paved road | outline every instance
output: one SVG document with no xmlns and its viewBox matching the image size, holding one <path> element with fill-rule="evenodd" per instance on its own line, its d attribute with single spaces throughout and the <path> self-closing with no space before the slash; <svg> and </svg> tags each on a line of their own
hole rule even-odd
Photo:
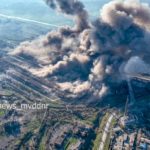
<svg viewBox="0 0 150 150">
<path fill-rule="evenodd" d="M 99 146 L 99 150 L 103 150 L 104 149 L 104 145 L 106 141 L 107 137 L 107 133 L 109 132 L 110 125 L 114 116 L 115 116 L 115 114 L 111 114 L 108 120 L 105 128 L 104 131 L 101 142 Z"/>
<path fill-rule="evenodd" d="M 128 77 L 133 78 L 140 79 L 141 80 L 150 81 L 150 76 L 148 75 L 135 74 L 125 73 Z"/>
<path fill-rule="evenodd" d="M 131 77 L 143 80 L 148 81 L 150 81 L 150 76 L 138 75 L 135 75 L 131 76 Z"/>
</svg>

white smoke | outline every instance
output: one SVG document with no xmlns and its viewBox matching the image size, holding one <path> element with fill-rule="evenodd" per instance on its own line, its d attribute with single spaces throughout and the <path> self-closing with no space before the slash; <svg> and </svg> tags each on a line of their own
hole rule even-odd
<svg viewBox="0 0 150 150">
<path fill-rule="evenodd" d="M 126 74 L 132 74 L 130 75 L 134 74 L 132 75 L 145 74 L 149 74 L 150 76 L 150 65 L 146 64 L 140 57 L 134 56 L 133 58 L 132 56 L 126 64 L 124 70 Z"/>
</svg>

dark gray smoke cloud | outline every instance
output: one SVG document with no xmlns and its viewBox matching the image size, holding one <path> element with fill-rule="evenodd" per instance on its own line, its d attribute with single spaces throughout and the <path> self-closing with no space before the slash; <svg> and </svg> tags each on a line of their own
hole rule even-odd
<svg viewBox="0 0 150 150">
<path fill-rule="evenodd" d="M 77 30 L 70 27 L 62 28 L 56 31 L 52 31 L 45 36 L 31 42 L 25 42 L 18 46 L 11 54 L 16 55 L 30 55 L 36 59 L 38 63 L 43 66 L 35 69 L 32 65 L 27 69 L 36 75 L 47 78 L 55 82 L 55 88 L 64 93 L 64 97 L 78 99 L 85 98 L 89 101 L 94 100 L 101 99 L 109 94 L 113 94 L 117 89 L 112 88 L 112 84 L 119 87 L 122 83 L 124 79 L 124 72 L 128 69 L 136 67 L 135 62 L 140 63 L 139 67 L 150 64 L 149 58 L 150 58 L 150 7 L 146 4 L 141 3 L 135 0 L 132 2 L 128 0 L 123 1 L 115 0 L 117 1 L 112 1 L 105 5 L 101 10 L 100 17 L 91 23 L 88 19 L 88 15 L 84 8 L 83 4 L 81 2 L 74 0 L 46 0 L 47 4 L 52 8 L 57 10 L 65 14 L 74 16 L 76 19 Z M 131 61 L 138 57 L 138 61 Z M 144 69 L 140 69 L 140 74 L 142 71 Z"/>
<path fill-rule="evenodd" d="M 68 15 L 74 16 L 74 18 L 76 22 L 76 28 L 78 31 L 82 31 L 87 28 L 89 27 L 88 20 L 88 14 L 86 10 L 85 11 L 84 6 L 80 1 L 76 0 L 45 0 L 48 5 L 53 9 L 55 9 L 60 12 L 65 14 Z"/>
<path fill-rule="evenodd" d="M 121 25 L 121 27 L 125 27 L 131 23 L 133 21 L 137 24 L 149 28 L 150 20 L 150 12 L 149 5 L 146 3 L 140 3 L 140 0 L 133 0 L 117 1 L 115 0 L 105 5 L 101 11 L 101 17 L 104 21 L 113 26 Z"/>
</svg>

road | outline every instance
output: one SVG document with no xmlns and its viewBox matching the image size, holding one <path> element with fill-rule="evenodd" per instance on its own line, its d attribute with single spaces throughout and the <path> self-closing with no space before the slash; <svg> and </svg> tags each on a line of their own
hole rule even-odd
<svg viewBox="0 0 150 150">
<path fill-rule="evenodd" d="M 150 76 L 146 75 L 148 76 L 140 75 L 130 75 L 131 77 L 143 80 L 148 81 L 150 81 Z"/>
<path fill-rule="evenodd" d="M 130 78 L 134 78 L 146 81 L 150 81 L 150 75 L 147 75 L 137 74 L 125 73 L 124 71 L 124 75 L 125 74 Z"/>
<path fill-rule="evenodd" d="M 105 143 L 107 138 L 107 133 L 108 135 L 109 130 L 112 120 L 115 115 L 116 114 L 111 114 L 108 120 L 105 128 L 104 131 L 101 142 L 99 146 L 99 150 L 103 150 L 104 148 Z"/>
</svg>

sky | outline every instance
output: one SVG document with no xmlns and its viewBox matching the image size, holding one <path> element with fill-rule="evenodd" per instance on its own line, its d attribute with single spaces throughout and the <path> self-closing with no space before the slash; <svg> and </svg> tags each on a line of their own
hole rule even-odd
<svg viewBox="0 0 150 150">
<path fill-rule="evenodd" d="M 0 14 L 2 14 L 14 16 L 19 17 L 36 20 L 39 21 L 49 23 L 53 23 L 59 25 L 63 25 L 72 23 L 70 22 L 72 21 L 62 15 L 57 13 L 53 10 L 52 10 L 45 4 L 44 0 L 25 0 L 27 1 L 21 0 L 1 0 L 0 7 Z M 99 11 L 102 6 L 106 3 L 110 1 L 111 0 L 81 0 L 84 4 L 89 13 L 91 18 L 95 17 L 99 15 Z M 147 0 L 141 0 L 144 1 L 149 1 Z"/>
<path fill-rule="evenodd" d="M 0 13 L 2 14 L 14 16 L 40 21 L 49 23 L 53 23 L 61 25 L 68 24 L 72 22 L 61 14 L 56 13 L 55 11 L 50 9 L 45 3 L 43 0 L 26 0 L 28 1 L 20 0 L 7 0 L 7 2 L 6 4 L 6 0 L 1 0 L 0 7 Z M 90 12 L 91 17 L 97 16 L 99 14 L 99 10 L 101 6 L 105 3 L 109 1 L 110 0 L 82 0 L 82 1 L 85 5 L 86 9 Z"/>
<path fill-rule="evenodd" d="M 26 19 L 47 23 L 52 24 L 58 26 L 68 25 L 72 25 L 73 24 L 72 19 L 65 16 L 61 14 L 59 14 L 55 11 L 51 9 L 45 4 L 44 0 L 6 0 L 0 0 L 0 41 L 2 40 L 1 39 L 6 42 L 8 40 L 19 41 L 17 40 L 22 41 L 35 38 L 39 36 L 40 35 L 46 34 L 49 30 L 56 28 L 52 26 L 47 26 L 45 25 L 39 26 L 39 24 L 33 22 L 25 21 Z M 80 0 L 84 3 L 85 7 L 88 11 L 91 18 L 92 19 L 96 18 L 99 14 L 100 8 L 106 3 L 110 1 L 111 0 Z M 14 17 L 20 17 L 21 18 L 25 19 L 24 21 L 18 20 L 19 21 L 14 20 Z M 13 18 L 11 19 L 5 18 L 1 16 L 5 15 L 12 16 Z M 149 1 L 147 0 L 141 0 L 144 1 Z M 18 37 L 18 39 L 15 38 Z"/>
</svg>

